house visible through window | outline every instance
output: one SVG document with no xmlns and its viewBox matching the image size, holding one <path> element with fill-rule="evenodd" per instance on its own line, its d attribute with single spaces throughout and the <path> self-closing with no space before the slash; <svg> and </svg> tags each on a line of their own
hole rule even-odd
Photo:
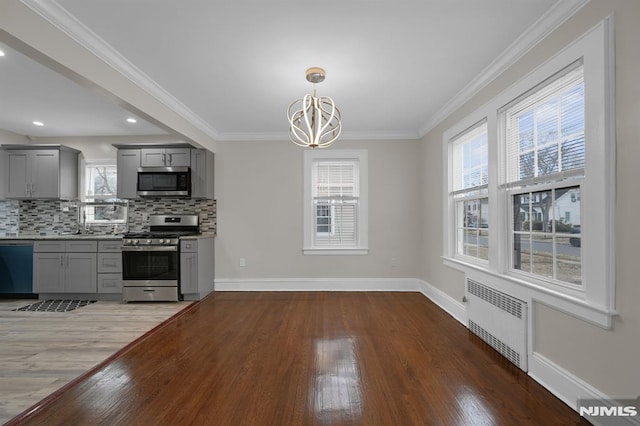
<svg viewBox="0 0 640 426">
<path fill-rule="evenodd" d="M 325 150 L 321 151 L 305 151 L 305 254 L 311 254 L 316 250 L 319 254 L 335 250 L 345 253 L 366 254 L 367 246 L 367 196 L 366 187 L 367 171 L 366 150 Z"/>
<path fill-rule="evenodd" d="M 581 284 L 581 263 L 580 250 L 579 235 L 571 232 L 580 227 L 579 223 L 573 224 L 565 220 L 570 216 L 571 211 L 566 211 L 570 202 L 570 196 L 580 192 L 580 188 L 575 187 L 552 189 L 521 194 L 512 196 L 515 215 L 513 234 L 513 269 L 572 284 Z"/>
</svg>

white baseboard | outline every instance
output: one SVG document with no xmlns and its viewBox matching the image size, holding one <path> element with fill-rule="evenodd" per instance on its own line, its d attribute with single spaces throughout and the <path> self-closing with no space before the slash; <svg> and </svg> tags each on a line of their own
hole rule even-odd
<svg viewBox="0 0 640 426">
<path fill-rule="evenodd" d="M 560 399 L 575 410 L 577 410 L 577 399 L 606 399 L 606 396 L 580 379 L 535 351 L 529 358 L 529 369 L 528 374 L 535 380 L 541 384 Z"/>
<path fill-rule="evenodd" d="M 419 292 L 431 300 L 457 320 L 466 326 L 466 310 L 465 306 L 437 288 L 423 280 L 411 278 L 305 278 L 293 279 L 288 278 L 284 279 L 215 279 L 215 291 L 382 291 Z"/>
<path fill-rule="evenodd" d="M 535 352 L 529 358 L 529 375 L 558 398 L 574 410 L 578 411 L 578 400 L 585 399 L 597 401 L 600 406 L 614 407 L 615 402 L 613 399 L 582 380 L 553 362 L 539 353 Z M 615 424 L 627 425 L 640 425 L 640 419 L 636 415 L 635 418 L 627 417 L 615 417 Z M 601 421 L 598 418 L 590 417 L 587 419 L 595 425 L 601 425 L 611 424 L 612 418 L 608 416 Z"/>
<path fill-rule="evenodd" d="M 467 325 L 467 319 L 466 306 L 462 303 L 456 300 L 436 287 L 425 281 L 419 279 L 419 286 L 418 291 L 424 295 L 466 327 Z"/>
<path fill-rule="evenodd" d="M 411 278 L 325 278 L 310 278 L 288 279 L 215 279 L 215 291 L 387 291 L 414 292 L 418 291 L 419 280 Z"/>
</svg>

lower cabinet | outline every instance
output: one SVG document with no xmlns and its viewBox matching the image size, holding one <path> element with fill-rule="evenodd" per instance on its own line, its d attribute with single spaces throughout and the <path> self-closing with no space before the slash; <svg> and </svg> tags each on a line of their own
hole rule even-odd
<svg viewBox="0 0 640 426">
<path fill-rule="evenodd" d="M 97 293 L 97 241 L 35 241 L 34 246 L 33 271 L 33 288 L 35 293 Z"/>
<path fill-rule="evenodd" d="M 214 290 L 214 237 L 209 238 L 185 239 L 180 241 L 180 290 L 185 300 L 199 300 Z"/>
<path fill-rule="evenodd" d="M 182 294 L 198 293 L 198 253 L 180 253 L 180 282 Z"/>
<path fill-rule="evenodd" d="M 33 257 L 33 292 L 43 294 L 56 293 L 93 294 L 97 293 L 114 294 L 122 294 L 122 240 L 106 240 L 102 241 L 80 239 L 71 241 L 59 240 L 44 240 L 34 242 Z"/>
<path fill-rule="evenodd" d="M 122 294 L 122 240 L 114 240 L 112 241 L 98 241 L 98 248 L 97 289 L 98 293 L 113 293 Z"/>
<path fill-rule="evenodd" d="M 64 292 L 65 273 L 64 260 L 64 253 L 34 253 L 33 262 L 33 289 L 34 293 L 55 293 Z"/>
</svg>

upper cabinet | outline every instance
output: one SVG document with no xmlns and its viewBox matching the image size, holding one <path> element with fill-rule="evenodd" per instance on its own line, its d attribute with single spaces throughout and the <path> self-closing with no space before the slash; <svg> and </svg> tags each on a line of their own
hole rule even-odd
<svg viewBox="0 0 640 426">
<path fill-rule="evenodd" d="M 214 199 L 214 154 L 205 149 L 191 149 L 191 178 L 192 186 L 191 197 L 195 198 Z"/>
<path fill-rule="evenodd" d="M 78 199 L 78 159 L 79 151 L 60 145 L 2 145 L 5 152 L 5 162 L 6 166 L 2 172 L 4 179 L 4 197 L 8 199 L 60 199 L 67 200 Z"/>
<path fill-rule="evenodd" d="M 137 191 L 137 173 L 141 163 L 141 149 L 118 149 L 117 154 L 117 197 L 121 199 L 133 199 L 138 198 Z"/>
<path fill-rule="evenodd" d="M 141 167 L 189 167 L 191 160 L 191 148 L 145 148 L 141 150 Z"/>
</svg>

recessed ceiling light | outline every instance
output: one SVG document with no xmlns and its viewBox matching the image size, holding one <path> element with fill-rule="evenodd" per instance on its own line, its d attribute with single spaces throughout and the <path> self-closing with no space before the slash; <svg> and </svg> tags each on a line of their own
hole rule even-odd
<svg viewBox="0 0 640 426">
<path fill-rule="evenodd" d="M 44 126 L 44 123 L 39 121 L 33 121 L 33 124 L 37 126 Z"/>
<path fill-rule="evenodd" d="M 0 57 L 1 57 L 5 56 L 5 52 L 2 50 L 0 50 Z"/>
<path fill-rule="evenodd" d="M 127 118 L 127 120 L 126 121 L 130 123 L 135 123 L 138 121 L 134 118 Z"/>
</svg>

